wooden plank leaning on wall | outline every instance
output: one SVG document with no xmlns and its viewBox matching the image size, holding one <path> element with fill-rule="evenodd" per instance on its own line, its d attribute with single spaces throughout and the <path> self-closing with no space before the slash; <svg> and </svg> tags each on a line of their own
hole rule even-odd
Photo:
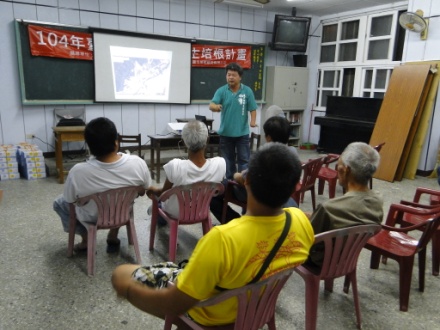
<svg viewBox="0 0 440 330">
<path fill-rule="evenodd" d="M 432 80 L 431 64 L 413 66 L 411 65 L 403 65 L 395 68 L 391 77 L 388 89 L 383 100 L 381 108 L 370 141 L 370 145 L 375 145 L 385 142 L 387 147 L 381 151 L 381 163 L 375 175 L 376 178 L 392 182 L 395 180 L 400 162 L 406 164 L 409 152 L 415 133 L 414 125 L 418 125 L 420 119 L 421 111 L 417 110 L 422 109 L 428 93 Z"/>
</svg>

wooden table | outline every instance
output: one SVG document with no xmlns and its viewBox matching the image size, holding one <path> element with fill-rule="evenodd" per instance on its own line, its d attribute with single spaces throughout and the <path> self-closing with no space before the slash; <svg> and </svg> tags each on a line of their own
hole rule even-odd
<svg viewBox="0 0 440 330">
<path fill-rule="evenodd" d="M 64 183 L 64 174 L 69 172 L 68 171 L 64 172 L 63 166 L 62 143 L 65 142 L 71 142 L 84 141 L 84 134 L 85 126 L 58 126 L 53 128 L 55 135 L 55 152 L 56 166 L 58 174 L 58 179 L 59 183 Z"/>
<path fill-rule="evenodd" d="M 150 150 L 150 168 L 151 176 L 154 180 L 156 173 L 156 182 L 159 183 L 160 181 L 160 171 L 161 167 L 160 158 L 160 154 L 161 150 L 179 148 L 177 147 L 185 148 L 181 135 L 169 134 L 167 135 L 147 135 L 150 139 L 151 143 Z M 210 151 L 210 156 L 213 157 L 213 149 L 218 148 L 220 141 L 220 136 L 217 134 L 209 135 L 210 139 L 207 147 Z"/>
</svg>

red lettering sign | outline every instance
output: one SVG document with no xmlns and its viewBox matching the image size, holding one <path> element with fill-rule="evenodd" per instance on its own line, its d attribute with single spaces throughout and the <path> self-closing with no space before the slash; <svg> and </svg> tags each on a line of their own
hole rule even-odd
<svg viewBox="0 0 440 330">
<path fill-rule="evenodd" d="M 93 50 L 92 35 L 88 33 L 55 29 L 32 25 L 28 25 L 31 54 L 35 56 L 43 56 L 85 60 L 93 60 Z"/>
<path fill-rule="evenodd" d="M 228 46 L 206 45 L 192 44 L 192 67 L 213 67 L 224 68 L 228 64 L 232 62 L 238 63 L 243 69 L 250 69 L 252 65 L 251 46 Z"/>
</svg>

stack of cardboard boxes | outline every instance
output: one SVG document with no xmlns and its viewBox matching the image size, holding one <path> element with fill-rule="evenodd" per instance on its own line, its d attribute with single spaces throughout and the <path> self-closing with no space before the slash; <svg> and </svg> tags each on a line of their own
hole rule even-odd
<svg viewBox="0 0 440 330">
<path fill-rule="evenodd" d="M 17 150 L 17 146 L 11 145 L 0 145 L 0 180 L 3 181 L 15 179 L 19 179 L 20 177 L 16 155 Z"/>
<path fill-rule="evenodd" d="M 46 178 L 46 167 L 44 159 L 43 152 L 36 145 L 23 143 L 18 146 L 16 155 L 18 164 L 19 172 L 23 178 L 30 180 L 42 178 Z"/>
</svg>

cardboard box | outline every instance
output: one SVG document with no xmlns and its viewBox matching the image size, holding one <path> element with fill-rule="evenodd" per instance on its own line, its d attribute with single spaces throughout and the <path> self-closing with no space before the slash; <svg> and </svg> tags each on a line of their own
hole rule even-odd
<svg viewBox="0 0 440 330">
<path fill-rule="evenodd" d="M 0 174 L 0 180 L 3 181 L 9 180 L 20 179 L 20 174 L 18 173 L 10 173 L 6 174 Z"/>
<path fill-rule="evenodd" d="M 28 175 L 24 177 L 28 180 L 33 180 L 42 178 L 46 178 L 46 176 L 47 176 L 45 172 L 40 172 L 42 173 L 28 173 Z"/>
</svg>

